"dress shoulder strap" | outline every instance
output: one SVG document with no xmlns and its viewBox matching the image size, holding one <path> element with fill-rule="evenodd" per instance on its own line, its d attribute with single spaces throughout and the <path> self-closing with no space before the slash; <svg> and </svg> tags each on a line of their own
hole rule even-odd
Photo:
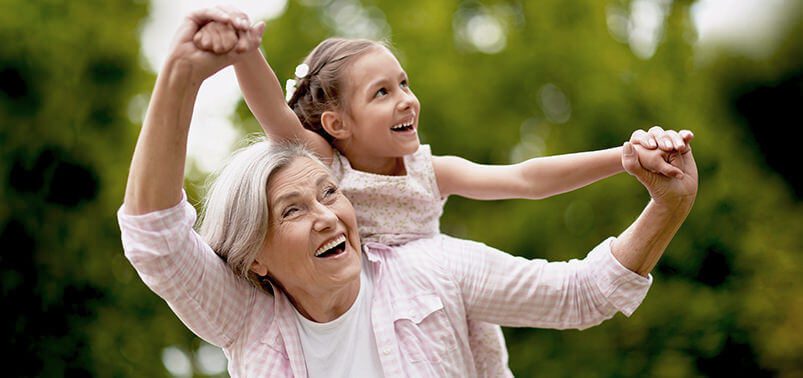
<svg viewBox="0 0 803 378">
<path fill-rule="evenodd" d="M 434 198 L 441 199 L 440 191 L 437 185 L 437 181 L 432 161 L 431 146 L 423 143 L 414 154 L 405 156 L 405 164 L 408 176 L 417 181 L 427 188 Z"/>
</svg>

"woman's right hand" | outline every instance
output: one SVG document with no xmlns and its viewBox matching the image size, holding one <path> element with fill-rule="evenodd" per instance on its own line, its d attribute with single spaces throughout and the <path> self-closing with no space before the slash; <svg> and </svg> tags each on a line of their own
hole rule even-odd
<svg viewBox="0 0 803 378">
<path fill-rule="evenodd" d="M 212 52 L 219 54 L 224 54 L 237 47 L 239 41 L 238 32 L 232 25 L 218 22 L 210 22 L 205 25 L 194 35 L 193 39 L 196 46 L 205 51 Z"/>
<path fill-rule="evenodd" d="M 225 8 L 218 7 L 198 10 L 191 13 L 186 17 L 176 34 L 170 51 L 168 61 L 183 64 L 189 63 L 192 68 L 194 80 L 202 81 L 223 68 L 234 63 L 246 52 L 254 50 L 260 45 L 262 34 L 264 30 L 264 23 L 260 22 L 252 26 L 244 14 L 236 14 Z M 220 49 L 218 54 L 214 51 L 206 51 L 196 46 L 193 40 L 194 36 L 202 27 L 211 22 L 215 22 L 230 25 L 237 31 L 238 38 L 233 48 Z M 229 40 L 221 42 L 230 46 L 233 41 Z"/>
<path fill-rule="evenodd" d="M 636 177 L 641 184 L 647 189 L 655 203 L 664 207 L 680 209 L 676 206 L 684 205 L 690 208 L 696 198 L 698 187 L 698 171 L 692 153 L 690 144 L 686 145 L 685 152 L 676 151 L 666 156 L 666 162 L 682 173 L 677 177 L 668 177 L 662 174 L 652 172 L 644 168 L 639 160 L 639 156 L 634 145 L 626 141 L 623 147 L 622 162 L 625 171 Z"/>
</svg>

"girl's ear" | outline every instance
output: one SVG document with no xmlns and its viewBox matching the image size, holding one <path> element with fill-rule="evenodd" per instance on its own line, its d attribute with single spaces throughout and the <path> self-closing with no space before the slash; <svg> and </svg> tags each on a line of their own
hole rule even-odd
<svg viewBox="0 0 803 378">
<path fill-rule="evenodd" d="M 332 111 L 325 111 L 321 116 L 321 124 L 326 132 L 337 140 L 341 140 L 348 139 L 351 135 L 351 130 L 348 124 L 344 121 L 343 116 L 340 112 Z"/>
</svg>

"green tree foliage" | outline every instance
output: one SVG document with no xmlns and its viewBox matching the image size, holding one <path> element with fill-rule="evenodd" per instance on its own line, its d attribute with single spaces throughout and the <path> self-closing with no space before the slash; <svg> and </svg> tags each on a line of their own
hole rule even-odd
<svg viewBox="0 0 803 378">
<path fill-rule="evenodd" d="M 697 134 L 694 147 L 700 173 L 700 191 L 692 213 L 654 272 L 655 283 L 643 304 L 629 320 L 621 316 L 586 331 L 506 329 L 511 367 L 518 376 L 800 376 L 803 372 L 803 285 L 800 281 L 803 226 L 801 171 L 793 163 L 795 148 L 786 125 L 800 125 L 803 50 L 799 18 L 773 55 L 760 62 L 724 52 L 706 63 L 695 58 L 688 0 L 669 3 L 662 39 L 653 56 L 644 60 L 610 34 L 607 16 L 612 8 L 628 10 L 628 1 L 383 1 L 363 1 L 359 9 L 373 22 L 373 31 L 390 39 L 422 104 L 421 135 L 437 154 L 456 154 L 482 163 L 509 163 L 525 158 L 618 146 L 635 130 L 656 124 L 675 129 L 690 128 Z M 139 127 L 126 117 L 132 96 L 150 91 L 154 78 L 141 70 L 137 29 L 147 10 L 142 4 L 117 1 L 76 2 L 3 0 L 0 4 L 0 116 L 0 280 L 4 301 L 3 332 L 11 351 L 6 355 L 8 376 L 167 376 L 159 357 L 167 345 L 193 349 L 200 343 L 142 283 L 122 255 L 115 215 L 122 198 L 128 163 Z M 635 218 L 648 200 L 647 191 L 625 174 L 577 191 L 541 201 L 481 202 L 450 198 L 442 223 L 443 231 L 531 258 L 576 259 L 608 235 L 617 235 Z M 316 43 L 333 34 L 347 34 L 361 26 L 334 8 L 345 1 L 289 1 L 285 14 L 268 22 L 264 45 L 268 59 L 283 81 Z M 499 19 L 506 42 L 483 53 L 455 33 L 477 14 Z M 238 110 L 246 131 L 259 131 L 244 104 Z"/>
<path fill-rule="evenodd" d="M 140 69 L 137 25 L 147 12 L 142 5 L 119 1 L 5 1 L 0 2 L 0 126 L 0 243 L 2 247 L 0 274 L 4 307 L 2 323 L 7 376 L 157 376 L 166 374 L 158 359 L 165 335 L 185 335 L 159 299 L 149 293 L 122 256 L 115 213 L 121 201 L 127 168 L 138 127 L 129 122 L 126 108 L 133 94 L 148 88 L 153 80 Z"/>
</svg>

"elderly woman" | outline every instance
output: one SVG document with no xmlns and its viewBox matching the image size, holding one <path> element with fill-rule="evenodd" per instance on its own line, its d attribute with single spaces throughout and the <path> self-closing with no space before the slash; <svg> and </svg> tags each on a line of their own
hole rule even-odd
<svg viewBox="0 0 803 378">
<path fill-rule="evenodd" d="M 126 254 L 146 284 L 163 298 L 193 332 L 226 351 L 231 376 L 250 377 L 275 376 L 476 376 L 467 338 L 466 319 L 470 318 L 508 326 L 583 328 L 597 324 L 621 311 L 629 316 L 642 301 L 651 282 L 648 275 L 690 210 L 697 192 L 697 173 L 691 151 L 673 156 L 672 164 L 684 171 L 683 179 L 668 178 L 643 170 L 633 147 L 626 143 L 622 163 L 650 192 L 652 199 L 638 219 L 618 237 L 603 241 L 582 260 L 559 263 L 517 258 L 477 243 L 437 236 L 442 243 L 412 243 L 393 248 L 373 243 L 361 244 L 352 205 L 341 193 L 328 169 L 303 147 L 258 142 L 237 152 L 217 177 L 207 197 L 199 234 L 193 231 L 195 212 L 183 196 L 182 185 L 187 135 L 195 97 L 202 81 L 260 43 L 262 25 L 253 28 L 215 9 L 193 12 L 181 26 L 169 57 L 157 81 L 148 114 L 134 153 L 123 207 L 118 214 Z M 199 51 L 192 42 L 193 33 L 210 20 L 235 24 L 241 35 L 234 51 L 216 54 Z"/>
</svg>

